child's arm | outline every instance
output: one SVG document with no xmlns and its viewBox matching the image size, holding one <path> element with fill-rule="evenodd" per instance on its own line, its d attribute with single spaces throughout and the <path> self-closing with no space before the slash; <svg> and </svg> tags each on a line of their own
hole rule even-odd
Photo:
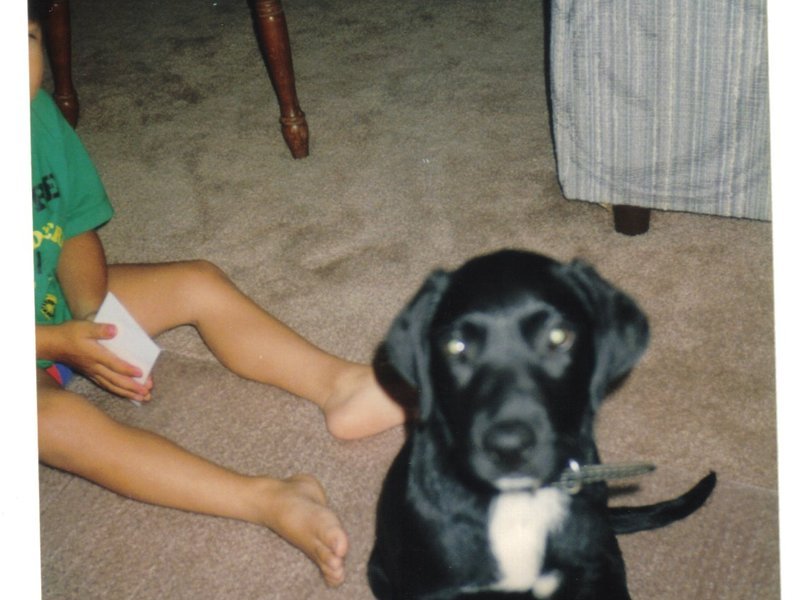
<svg viewBox="0 0 800 600">
<path fill-rule="evenodd" d="M 139 369 L 120 359 L 100 344 L 97 340 L 114 338 L 116 331 L 112 325 L 95 323 L 91 321 L 107 292 L 107 267 L 102 243 L 95 232 L 90 231 L 69 239 L 64 243 L 57 268 L 57 276 L 72 313 L 75 319 L 59 325 L 39 325 L 36 329 L 36 344 L 37 358 L 61 362 L 77 369 L 111 392 L 130 399 L 147 400 L 152 386 L 151 380 L 145 385 L 137 384 L 132 378 L 142 375 Z"/>
<path fill-rule="evenodd" d="M 80 320 L 90 320 L 98 310 L 107 292 L 108 275 L 104 250 L 98 235 L 92 230 L 66 240 L 62 249 L 57 268 L 57 276 L 74 318 Z"/>
</svg>

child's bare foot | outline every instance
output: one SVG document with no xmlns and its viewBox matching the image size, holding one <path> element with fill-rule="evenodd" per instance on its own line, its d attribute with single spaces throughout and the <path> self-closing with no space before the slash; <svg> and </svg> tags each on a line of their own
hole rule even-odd
<svg viewBox="0 0 800 600">
<path fill-rule="evenodd" d="M 328 429 L 336 438 L 348 440 L 364 438 L 384 431 L 403 423 L 406 417 L 403 408 L 388 396 L 377 382 L 372 367 L 354 364 L 351 369 L 343 373 L 336 385 L 332 394 L 322 406 Z"/>
<path fill-rule="evenodd" d="M 301 550 L 318 565 L 327 584 L 331 586 L 337 586 L 344 581 L 344 559 L 348 549 L 348 541 L 347 536 L 335 514 L 329 509 L 323 489 L 316 479 L 307 475 L 297 475 L 283 480 L 265 480 L 270 498 L 269 512 L 264 521 L 265 525 Z"/>
</svg>

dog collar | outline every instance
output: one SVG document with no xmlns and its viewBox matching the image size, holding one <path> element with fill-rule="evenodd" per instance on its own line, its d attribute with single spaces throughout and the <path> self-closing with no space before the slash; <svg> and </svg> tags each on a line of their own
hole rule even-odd
<svg viewBox="0 0 800 600">
<path fill-rule="evenodd" d="M 580 465 L 577 460 L 571 459 L 567 468 L 562 471 L 558 481 L 551 485 L 558 487 L 573 495 L 577 494 L 584 484 L 596 483 L 601 481 L 633 478 L 654 471 L 656 467 L 650 463 L 616 463 Z"/>
</svg>

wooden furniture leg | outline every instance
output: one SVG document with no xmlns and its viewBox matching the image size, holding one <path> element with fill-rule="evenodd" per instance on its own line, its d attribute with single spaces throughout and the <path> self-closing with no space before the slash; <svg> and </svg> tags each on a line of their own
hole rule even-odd
<svg viewBox="0 0 800 600">
<path fill-rule="evenodd" d="M 650 209 L 635 206 L 623 205 L 613 205 L 614 226 L 616 232 L 631 236 L 643 234 L 649 230 L 650 214 Z"/>
<path fill-rule="evenodd" d="M 77 94 L 73 84 L 71 70 L 71 36 L 69 0 L 50 0 L 44 30 L 47 51 L 54 83 L 54 99 L 66 119 L 74 128 L 77 124 L 79 113 L 79 104 Z"/>
<path fill-rule="evenodd" d="M 277 96 L 280 110 L 280 120 L 283 136 L 294 159 L 308 156 L 308 128 L 305 116 L 299 105 L 296 92 L 288 31 L 281 0 L 253 0 L 257 33 L 268 71 Z M 47 50 L 54 83 L 54 99 L 67 120 L 74 128 L 77 124 L 79 115 L 79 100 L 72 80 L 71 65 L 71 33 L 69 0 L 48 0 L 48 10 L 44 26 Z"/>
<path fill-rule="evenodd" d="M 280 120 L 283 136 L 294 158 L 302 158 L 308 156 L 309 134 L 304 113 L 300 108 L 296 93 L 293 67 L 287 27 L 281 0 L 253 0 L 257 32 L 269 74 L 276 93 L 280 109 Z"/>
</svg>

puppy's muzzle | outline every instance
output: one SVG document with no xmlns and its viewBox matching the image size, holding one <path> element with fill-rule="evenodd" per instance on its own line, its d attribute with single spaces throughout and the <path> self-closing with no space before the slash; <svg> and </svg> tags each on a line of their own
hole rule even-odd
<svg viewBox="0 0 800 600">
<path fill-rule="evenodd" d="M 475 439 L 476 443 L 471 454 L 470 462 L 473 473 L 499 490 L 529 489 L 537 489 L 550 477 L 554 464 L 552 437 L 546 427 L 537 427 L 535 419 L 506 418 L 488 425 Z"/>
<path fill-rule="evenodd" d="M 516 421 L 508 421 L 495 424 L 486 431 L 482 441 L 483 449 L 501 471 L 512 472 L 520 471 L 531 460 L 537 441 L 536 433 L 528 424 Z"/>
</svg>

